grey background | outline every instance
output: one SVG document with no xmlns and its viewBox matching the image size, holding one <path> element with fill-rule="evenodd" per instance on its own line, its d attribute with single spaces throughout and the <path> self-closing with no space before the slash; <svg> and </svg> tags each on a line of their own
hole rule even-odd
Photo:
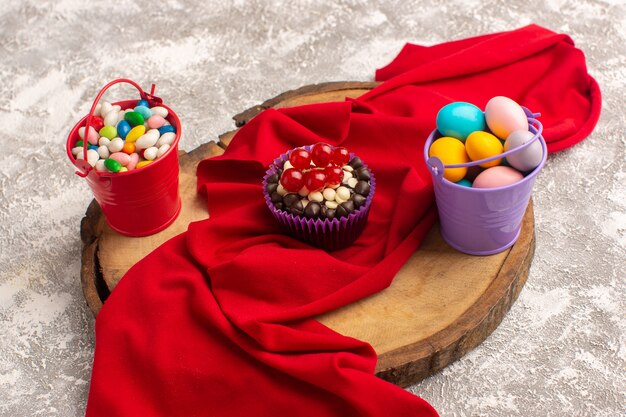
<svg viewBox="0 0 626 417">
<path fill-rule="evenodd" d="M 69 128 L 86 112 L 98 89 L 107 81 L 125 75 L 146 86 L 156 81 L 159 93 L 181 116 L 185 131 L 181 146 L 188 151 L 234 127 L 230 116 L 283 91 L 312 83 L 343 80 L 372 80 L 375 69 L 389 62 L 407 41 L 428 44 L 514 28 L 533 22 L 570 34 L 586 54 L 590 71 L 603 90 L 603 114 L 595 131 L 584 143 L 550 158 L 534 189 L 537 247 L 527 286 L 501 325 L 479 348 L 438 374 L 409 388 L 432 403 L 443 416 L 610 416 L 625 415 L 625 361 L 624 278 L 626 235 L 626 181 L 625 160 L 626 8 L 623 0 L 585 1 L 387 1 L 233 1 L 87 2 L 78 0 L 40 1 L 0 0 L 0 416 L 79 416 L 84 414 L 94 345 L 93 319 L 84 301 L 79 281 L 79 222 L 91 198 L 86 182 L 75 175 L 63 148 Z M 110 98 L 127 98 L 131 90 L 119 88 Z"/>
</svg>

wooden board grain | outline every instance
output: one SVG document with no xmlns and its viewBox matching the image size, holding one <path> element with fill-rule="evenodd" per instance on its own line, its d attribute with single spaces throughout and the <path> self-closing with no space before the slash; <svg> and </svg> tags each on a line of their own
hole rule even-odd
<svg viewBox="0 0 626 417">
<path fill-rule="evenodd" d="M 437 226 L 430 231 L 422 246 L 407 262 L 387 290 L 317 318 L 322 322 L 338 332 L 369 342 L 379 355 L 377 375 L 402 387 L 420 380 L 450 364 L 481 343 L 498 325 L 517 297 L 526 280 L 534 251 L 534 223 L 532 205 L 529 205 L 523 221 L 520 239 L 511 249 L 496 255 L 479 257 L 462 254 L 449 247 L 441 238 Z M 207 218 L 206 203 L 196 195 L 195 171 L 198 161 L 223 153 L 237 131 L 232 131 L 219 136 L 219 143 L 209 142 L 188 153 L 180 153 L 180 189 L 183 207 L 180 215 L 172 225 L 158 234 L 141 238 L 130 238 L 115 233 L 106 224 L 96 202 L 92 202 L 81 225 L 83 248 L 81 276 L 84 294 L 91 310 L 96 314 L 117 283 L 131 266 L 163 242 L 184 231 L 190 222 Z M 234 117 L 237 126 L 241 126 L 264 109 L 343 100 L 347 97 L 357 97 L 375 87 L 375 83 L 346 82 L 315 85 L 284 93 Z"/>
</svg>

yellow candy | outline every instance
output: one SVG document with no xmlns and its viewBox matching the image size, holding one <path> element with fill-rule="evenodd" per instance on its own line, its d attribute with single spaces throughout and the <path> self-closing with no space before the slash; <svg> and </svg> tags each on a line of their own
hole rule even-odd
<svg viewBox="0 0 626 417">
<path fill-rule="evenodd" d="M 128 168 L 124 167 L 122 167 L 119 172 L 127 172 L 128 170 Z"/>
<path fill-rule="evenodd" d="M 145 134 L 146 130 L 145 126 L 143 125 L 139 125 L 132 128 L 127 135 L 125 139 L 126 143 L 133 143 L 140 137 Z"/>
<path fill-rule="evenodd" d="M 436 140 L 431 146 L 429 150 L 429 157 L 436 156 L 442 161 L 444 165 L 465 163 L 469 161 L 463 142 L 455 138 L 449 137 L 443 137 Z M 448 168 L 444 170 L 444 178 L 452 182 L 456 182 L 464 178 L 467 172 L 467 168 Z"/>
<path fill-rule="evenodd" d="M 465 143 L 466 152 L 470 159 L 474 161 L 494 156 L 503 152 L 503 145 L 497 137 L 487 132 L 481 131 L 475 131 L 468 136 Z M 488 168 L 500 165 L 502 158 L 489 162 L 480 164 L 481 167 Z"/>
<path fill-rule="evenodd" d="M 141 168 L 153 162 L 153 161 L 148 160 L 144 160 L 137 163 L 136 168 Z"/>
</svg>

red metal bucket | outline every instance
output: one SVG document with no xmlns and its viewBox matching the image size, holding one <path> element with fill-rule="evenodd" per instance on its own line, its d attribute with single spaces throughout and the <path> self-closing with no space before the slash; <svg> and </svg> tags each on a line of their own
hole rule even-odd
<svg viewBox="0 0 626 417">
<path fill-rule="evenodd" d="M 129 79 L 118 79 L 107 84 L 96 97 L 88 115 L 80 120 L 71 130 L 66 143 L 67 154 L 73 164 L 78 168 L 77 175 L 85 178 L 102 210 L 108 224 L 113 230 L 128 236 L 144 236 L 156 233 L 164 229 L 174 221 L 180 212 L 181 204 L 178 187 L 179 164 L 178 159 L 178 145 L 182 130 L 180 120 L 172 110 L 163 104 L 161 99 L 154 96 L 154 84 L 150 94 L 143 91 L 139 85 Z M 138 90 L 141 98 L 148 101 L 150 107 L 158 105 L 168 110 L 167 120 L 176 128 L 176 137 L 168 150 L 160 157 L 142 168 L 120 173 L 97 172 L 87 161 L 87 141 L 85 136 L 83 147 L 84 159 L 76 159 L 71 151 L 80 138 L 78 132 L 80 127 L 90 125 L 97 104 L 105 91 L 113 85 L 124 82 L 131 84 Z M 114 103 L 121 106 L 122 110 L 136 106 L 137 100 L 126 100 Z"/>
</svg>

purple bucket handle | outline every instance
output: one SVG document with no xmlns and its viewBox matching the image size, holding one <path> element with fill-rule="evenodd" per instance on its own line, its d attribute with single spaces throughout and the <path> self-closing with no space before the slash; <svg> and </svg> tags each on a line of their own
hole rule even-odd
<svg viewBox="0 0 626 417">
<path fill-rule="evenodd" d="M 532 113 L 528 108 L 521 106 L 527 117 L 529 125 L 529 131 L 535 135 L 528 141 L 520 146 L 497 155 L 479 160 L 472 161 L 465 163 L 445 165 L 443 163 L 439 158 L 433 156 L 428 159 L 427 163 L 434 177 L 441 181 L 443 178 L 443 171 L 447 168 L 465 168 L 483 164 L 489 162 L 502 158 L 526 148 L 540 138 L 543 130 L 543 126 L 536 118 L 540 116 L 540 113 Z M 545 146 L 542 146 L 545 152 Z"/>
</svg>

